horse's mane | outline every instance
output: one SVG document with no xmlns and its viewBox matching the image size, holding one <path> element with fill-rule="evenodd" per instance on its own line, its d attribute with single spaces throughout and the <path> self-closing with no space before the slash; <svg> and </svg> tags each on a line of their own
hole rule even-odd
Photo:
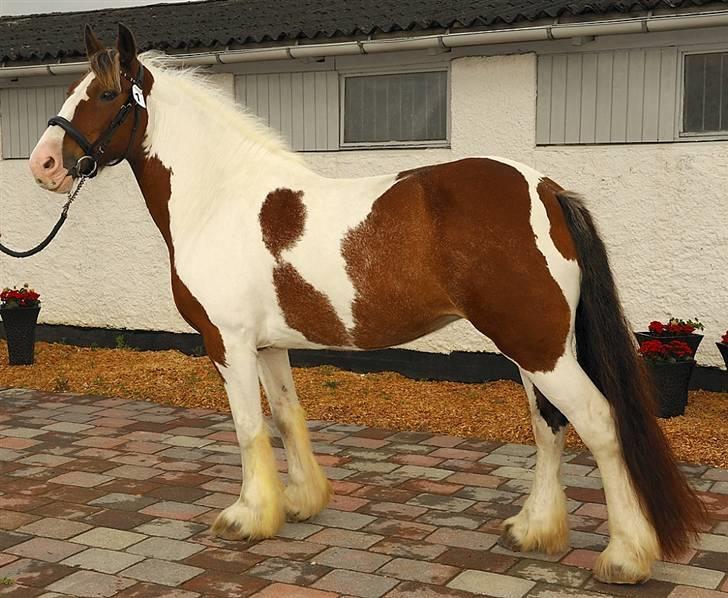
<svg viewBox="0 0 728 598">
<path fill-rule="evenodd" d="M 139 59 L 146 68 L 150 69 L 156 80 L 160 78 L 181 88 L 185 95 L 209 106 L 211 113 L 223 118 L 227 126 L 237 128 L 246 139 L 265 150 L 301 162 L 301 158 L 290 147 L 280 134 L 266 125 L 259 117 L 250 112 L 211 80 L 208 74 L 200 72 L 199 68 L 194 67 L 190 68 L 179 67 L 174 58 L 157 51 L 150 51 L 139 55 Z"/>
</svg>

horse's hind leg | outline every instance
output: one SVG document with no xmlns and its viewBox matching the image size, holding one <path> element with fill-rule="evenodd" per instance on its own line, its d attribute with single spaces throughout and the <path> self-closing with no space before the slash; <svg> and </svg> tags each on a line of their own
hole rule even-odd
<svg viewBox="0 0 728 598">
<path fill-rule="evenodd" d="M 265 538 L 275 536 L 285 519 L 281 481 L 277 471 L 275 459 L 262 415 L 256 364 L 256 352 L 254 347 L 225 342 L 227 365 L 217 365 L 224 380 L 241 453 L 243 474 L 240 498 L 220 514 L 213 525 L 212 530 L 216 535 L 229 540 Z"/>
<path fill-rule="evenodd" d="M 280 430 L 287 455 L 289 480 L 285 490 L 285 510 L 290 519 L 298 521 L 313 517 L 326 507 L 329 501 L 331 490 L 329 483 L 314 457 L 311 446 L 304 412 L 298 400 L 294 385 L 287 351 L 278 349 L 265 349 L 259 353 L 259 372 L 276 424 Z"/>
<path fill-rule="evenodd" d="M 528 397 L 533 431 L 537 447 L 535 474 L 531 491 L 520 513 L 504 522 L 504 531 L 499 542 L 504 547 L 517 551 L 540 551 L 552 554 L 560 552 L 567 548 L 569 535 L 565 495 L 560 482 L 561 455 L 563 450 L 566 419 L 535 388 L 527 374 L 521 369 L 521 377 Z"/>
<path fill-rule="evenodd" d="M 572 353 L 568 350 L 557 364 L 554 371 L 530 373 L 531 380 L 568 419 L 596 459 L 602 477 L 609 515 L 610 540 L 607 548 L 598 558 L 595 569 L 595 576 L 602 581 L 614 583 L 638 583 L 649 578 L 653 561 L 661 555 L 655 531 L 643 512 L 626 467 L 613 413 L 607 400 L 580 366 Z"/>
</svg>

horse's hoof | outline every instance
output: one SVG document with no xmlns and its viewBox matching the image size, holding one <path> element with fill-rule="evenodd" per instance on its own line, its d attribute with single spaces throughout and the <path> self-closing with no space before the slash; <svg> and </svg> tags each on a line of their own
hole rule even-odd
<svg viewBox="0 0 728 598">
<path fill-rule="evenodd" d="M 245 504 L 238 501 L 221 512 L 216 519 L 211 529 L 212 533 L 218 537 L 227 540 L 255 540 L 274 537 L 284 522 L 285 516 L 281 505 L 272 505 L 265 509 L 254 510 Z"/>
<path fill-rule="evenodd" d="M 650 575 L 642 573 L 629 572 L 619 565 L 609 565 L 596 568 L 594 572 L 594 578 L 598 581 L 609 584 L 620 584 L 631 585 L 643 583 L 649 579 Z"/>
<path fill-rule="evenodd" d="M 497 542 L 500 546 L 509 550 L 513 552 L 521 552 L 522 548 L 520 543 L 512 532 L 511 529 L 512 526 L 508 525 L 510 526 L 505 527 Z"/>
</svg>

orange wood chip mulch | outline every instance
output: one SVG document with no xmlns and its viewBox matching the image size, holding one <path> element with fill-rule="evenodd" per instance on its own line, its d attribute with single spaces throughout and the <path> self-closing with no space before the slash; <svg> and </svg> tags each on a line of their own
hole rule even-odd
<svg viewBox="0 0 728 598">
<path fill-rule="evenodd" d="M 411 380 L 395 373 L 357 374 L 326 366 L 315 368 L 296 368 L 294 372 L 298 393 L 310 418 L 401 430 L 423 431 L 519 443 L 533 443 L 525 394 L 521 386 L 511 381 L 471 384 Z M 229 410 L 221 380 L 207 358 L 191 357 L 175 351 L 144 352 L 125 349 L 92 349 L 60 344 L 37 343 L 34 366 L 7 367 L 7 346 L 0 341 L 0 386 L 29 388 L 55 392 L 72 392 L 146 400 L 186 407 L 202 407 L 225 411 Z M 660 421 L 680 461 L 728 466 L 728 393 L 691 391 L 686 416 Z M 566 442 L 569 447 L 584 448 L 571 428 Z"/>
</svg>

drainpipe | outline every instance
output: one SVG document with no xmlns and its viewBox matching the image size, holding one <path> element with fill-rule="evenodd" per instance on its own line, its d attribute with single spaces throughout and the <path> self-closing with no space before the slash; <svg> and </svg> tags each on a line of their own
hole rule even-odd
<svg viewBox="0 0 728 598">
<path fill-rule="evenodd" d="M 318 44 L 299 44 L 288 46 L 174 55 L 170 56 L 184 66 L 199 66 L 303 58 L 383 53 L 389 52 L 452 48 L 510 43 L 518 43 L 611 35 L 672 31 L 724 26 L 728 26 L 728 10 L 655 16 L 650 14 L 641 17 L 572 23 L 556 23 L 548 25 L 497 30 L 453 33 L 449 32 L 443 34 Z M 7 66 L 0 68 L 0 78 L 17 78 L 31 76 L 77 74 L 85 71 L 88 67 L 85 62 L 47 64 L 17 67 Z"/>
</svg>

